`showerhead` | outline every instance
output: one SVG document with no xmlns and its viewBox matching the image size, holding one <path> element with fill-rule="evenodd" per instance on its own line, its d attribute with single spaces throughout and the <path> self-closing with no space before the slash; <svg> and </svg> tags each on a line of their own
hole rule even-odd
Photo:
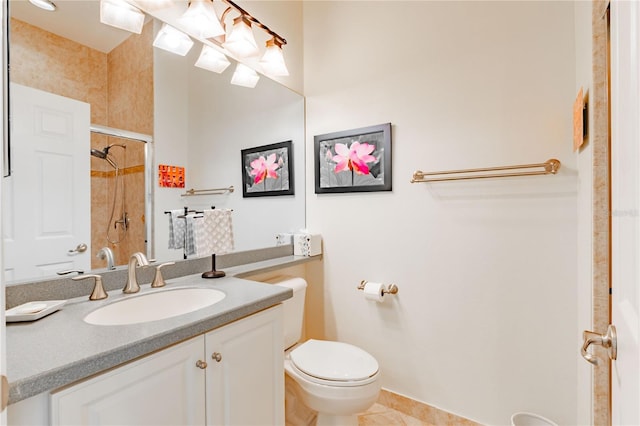
<svg viewBox="0 0 640 426">
<path fill-rule="evenodd" d="M 126 149 L 126 145 L 124 144 L 115 144 L 115 143 L 107 146 L 102 149 L 104 150 L 91 149 L 91 155 L 101 159 L 107 159 L 107 155 L 109 154 L 109 150 L 113 147 L 120 147 L 124 149 Z"/>
<path fill-rule="evenodd" d="M 118 166 L 109 154 L 108 152 L 111 147 L 114 146 L 119 146 L 125 148 L 127 148 L 123 145 L 115 144 L 105 147 L 102 151 L 95 149 L 91 149 L 90 154 L 95 157 L 105 160 L 107 162 L 117 171 L 120 170 Z"/>
<path fill-rule="evenodd" d="M 106 159 L 108 150 L 101 151 L 96 149 L 91 149 L 91 155 L 98 158 L 102 159 Z"/>
</svg>

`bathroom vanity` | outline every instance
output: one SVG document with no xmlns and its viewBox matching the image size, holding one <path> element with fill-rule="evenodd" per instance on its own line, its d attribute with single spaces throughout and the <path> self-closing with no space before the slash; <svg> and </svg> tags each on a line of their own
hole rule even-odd
<svg viewBox="0 0 640 426">
<path fill-rule="evenodd" d="M 50 425 L 113 425 L 117 424 L 154 425 L 213 425 L 284 424 L 283 351 L 279 343 L 282 339 L 282 307 L 278 305 L 122 366 L 84 381 L 50 393 Z"/>
<path fill-rule="evenodd" d="M 167 288 L 153 289 L 143 283 L 140 295 L 124 295 L 118 290 L 110 291 L 109 298 L 102 301 L 88 301 L 86 297 L 72 299 L 60 311 L 32 323 L 15 323 L 7 326 L 8 372 L 10 387 L 9 424 L 155 424 L 284 424 L 284 396 L 282 302 L 292 296 L 289 289 L 243 279 L 237 277 L 287 267 L 311 260 L 292 256 L 266 262 L 264 267 L 243 266 L 228 270 L 225 278 L 207 281 L 196 274 L 167 280 Z M 209 307 L 174 317 L 145 323 L 110 326 L 91 325 L 83 321 L 86 315 L 104 305 L 156 291 L 168 291 L 182 287 L 214 288 L 225 293 L 225 298 Z"/>
</svg>

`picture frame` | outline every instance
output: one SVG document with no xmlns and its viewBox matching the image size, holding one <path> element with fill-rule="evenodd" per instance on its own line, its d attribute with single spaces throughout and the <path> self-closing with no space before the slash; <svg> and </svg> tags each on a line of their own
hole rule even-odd
<svg viewBox="0 0 640 426">
<path fill-rule="evenodd" d="M 315 194 L 387 191 L 392 191 L 392 150 L 391 123 L 377 125 L 314 136 L 314 156 Z"/>
<path fill-rule="evenodd" d="M 294 176 L 293 169 L 292 140 L 245 149 L 241 150 L 241 157 L 243 198 L 252 197 L 294 195 Z"/>
</svg>

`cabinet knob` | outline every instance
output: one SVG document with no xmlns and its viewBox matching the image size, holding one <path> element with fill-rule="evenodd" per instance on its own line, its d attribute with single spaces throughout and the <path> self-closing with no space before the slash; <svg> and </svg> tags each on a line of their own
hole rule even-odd
<svg viewBox="0 0 640 426">
<path fill-rule="evenodd" d="M 207 367 L 207 362 L 200 360 L 199 360 L 196 362 L 196 366 L 201 369 L 206 369 Z"/>
<path fill-rule="evenodd" d="M 222 359 L 222 355 L 220 353 L 216 352 L 215 351 L 212 355 L 212 359 L 216 361 L 217 362 L 221 362 Z"/>
</svg>

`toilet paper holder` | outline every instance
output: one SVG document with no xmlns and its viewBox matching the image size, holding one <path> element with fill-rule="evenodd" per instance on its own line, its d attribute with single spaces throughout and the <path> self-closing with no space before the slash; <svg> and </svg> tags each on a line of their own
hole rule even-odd
<svg viewBox="0 0 640 426">
<path fill-rule="evenodd" d="M 396 284 L 391 284 L 382 289 L 383 294 L 397 294 L 399 290 Z M 364 290 L 365 286 L 366 285 L 368 281 L 366 280 L 362 280 L 356 289 L 360 290 Z"/>
</svg>

